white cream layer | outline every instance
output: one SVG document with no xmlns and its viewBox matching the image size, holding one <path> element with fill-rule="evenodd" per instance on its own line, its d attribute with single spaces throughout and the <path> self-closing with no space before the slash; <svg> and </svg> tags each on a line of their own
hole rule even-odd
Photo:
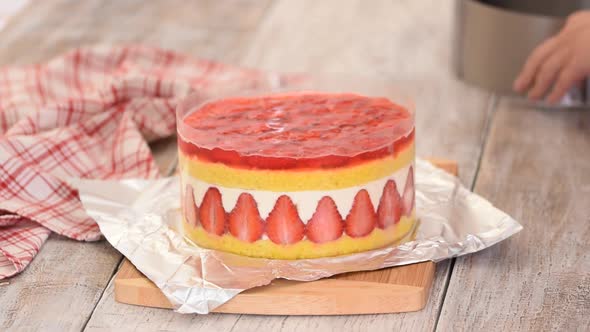
<svg viewBox="0 0 590 332">
<path fill-rule="evenodd" d="M 386 182 L 390 179 L 394 180 L 401 195 L 404 189 L 409 169 L 412 164 L 409 164 L 396 172 L 377 180 L 366 183 L 364 185 L 334 190 L 303 191 L 291 192 L 282 192 L 255 190 L 248 190 L 236 188 L 229 188 L 209 183 L 193 178 L 185 171 L 181 176 L 182 188 L 186 188 L 187 183 L 193 187 L 194 196 L 196 204 L 200 206 L 206 191 L 211 187 L 217 187 L 221 194 L 223 206 L 226 212 L 230 212 L 235 205 L 240 194 L 245 192 L 251 194 L 257 202 L 260 215 L 264 220 L 272 210 L 278 198 L 282 195 L 286 195 L 290 197 L 293 202 L 297 207 L 300 218 L 305 224 L 310 219 L 315 211 L 318 202 L 324 196 L 330 196 L 335 202 L 339 212 L 344 219 L 350 210 L 355 196 L 361 189 L 366 189 L 369 194 L 374 208 L 377 209 Z"/>
</svg>

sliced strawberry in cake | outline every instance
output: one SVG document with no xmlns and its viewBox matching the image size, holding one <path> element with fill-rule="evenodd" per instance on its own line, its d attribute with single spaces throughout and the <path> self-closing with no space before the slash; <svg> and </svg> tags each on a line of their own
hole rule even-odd
<svg viewBox="0 0 590 332">
<path fill-rule="evenodd" d="M 343 232 L 344 227 L 342 218 L 339 213 L 335 203 L 329 196 L 324 196 L 318 203 L 316 210 L 306 226 L 306 235 L 309 240 L 315 243 L 323 243 L 333 241 L 339 239 Z"/>
<path fill-rule="evenodd" d="M 346 233 L 350 236 L 356 238 L 365 236 L 371 233 L 376 226 L 377 220 L 373 205 L 367 191 L 363 189 L 356 194 L 352 207 L 346 219 Z"/>
<path fill-rule="evenodd" d="M 205 230 L 212 234 L 221 235 L 225 232 L 225 227 L 226 213 L 222 204 L 221 195 L 217 188 L 209 188 L 204 197 L 199 212 L 201 224 Z"/>
<path fill-rule="evenodd" d="M 259 240 L 262 236 L 264 232 L 264 221 L 260 216 L 257 207 L 257 203 L 251 195 L 247 193 L 242 193 L 239 197 L 235 206 L 229 215 L 228 219 L 229 223 L 229 232 L 235 237 L 243 241 L 252 242 Z"/>
<path fill-rule="evenodd" d="M 282 194 L 278 199 L 274 208 L 267 219 L 267 235 L 275 244 L 293 244 L 303 239 L 305 226 L 299 217 L 296 207 L 288 196 Z"/>
<path fill-rule="evenodd" d="M 414 207 L 415 198 L 414 177 L 414 172 L 412 167 L 408 170 L 407 178 L 402 199 L 402 213 L 406 216 L 410 216 Z"/>
<path fill-rule="evenodd" d="M 191 186 L 187 185 L 186 188 L 183 202 L 183 212 L 185 217 L 187 221 L 190 226 L 195 227 L 198 225 L 198 208 L 195 203 L 193 189 Z"/>
<path fill-rule="evenodd" d="M 377 211 L 378 219 L 378 225 L 382 230 L 400 221 L 401 216 L 402 212 L 402 203 L 400 195 L 397 189 L 396 183 L 392 180 L 388 180 L 383 190 L 380 200 L 379 206 Z"/>
</svg>

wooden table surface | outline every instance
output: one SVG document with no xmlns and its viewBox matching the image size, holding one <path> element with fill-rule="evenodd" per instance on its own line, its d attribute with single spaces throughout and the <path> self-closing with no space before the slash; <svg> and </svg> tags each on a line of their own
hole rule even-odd
<svg viewBox="0 0 590 332">
<path fill-rule="evenodd" d="M 520 221 L 526 228 L 516 236 L 482 252 L 437 264 L 436 278 L 427 307 L 418 313 L 322 317 L 275 317 L 217 314 L 203 316 L 178 314 L 168 310 L 130 306 L 114 302 L 112 280 L 123 257 L 106 242 L 80 243 L 52 235 L 29 267 L 0 288 L 0 330 L 95 331 L 163 330 L 224 331 L 398 331 L 514 330 L 555 331 L 590 330 L 590 146 L 590 111 L 545 111 L 524 107 L 456 81 L 451 70 L 454 1 L 426 0 L 369 0 L 249 0 L 151 1 L 50 0 L 33 2 L 0 32 L 0 66 L 43 61 L 73 47 L 101 43 L 147 43 L 229 63 L 272 70 L 360 74 L 414 82 L 407 85 L 417 100 L 418 155 L 450 158 L 459 161 L 462 182 Z M 174 169 L 175 149 L 173 138 L 152 146 L 164 174 Z"/>
</svg>

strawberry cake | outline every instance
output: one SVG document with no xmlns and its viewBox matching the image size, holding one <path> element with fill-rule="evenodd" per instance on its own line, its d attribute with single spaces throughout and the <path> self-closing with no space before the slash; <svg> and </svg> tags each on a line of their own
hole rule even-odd
<svg viewBox="0 0 590 332">
<path fill-rule="evenodd" d="M 183 229 L 185 237 L 198 246 L 247 256 L 280 259 L 316 258 L 360 252 L 397 244 L 413 239 L 416 222 L 414 204 L 414 119 L 411 111 L 384 98 L 376 98 L 347 93 L 298 92 L 283 94 L 227 98 L 196 105 L 178 117 L 179 166 L 181 178 Z"/>
</svg>

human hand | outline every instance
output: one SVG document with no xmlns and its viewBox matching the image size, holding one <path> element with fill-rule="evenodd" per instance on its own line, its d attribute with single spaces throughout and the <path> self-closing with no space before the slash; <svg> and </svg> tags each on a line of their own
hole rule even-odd
<svg viewBox="0 0 590 332">
<path fill-rule="evenodd" d="M 519 93 L 523 93 L 528 90 L 527 97 L 532 100 L 537 100 L 546 95 L 552 83 L 553 87 L 545 100 L 552 104 L 558 102 L 570 88 L 590 74 L 590 10 L 583 10 L 570 15 L 561 31 L 538 46 L 528 58 L 522 70 L 513 84 L 513 89 Z"/>
</svg>

